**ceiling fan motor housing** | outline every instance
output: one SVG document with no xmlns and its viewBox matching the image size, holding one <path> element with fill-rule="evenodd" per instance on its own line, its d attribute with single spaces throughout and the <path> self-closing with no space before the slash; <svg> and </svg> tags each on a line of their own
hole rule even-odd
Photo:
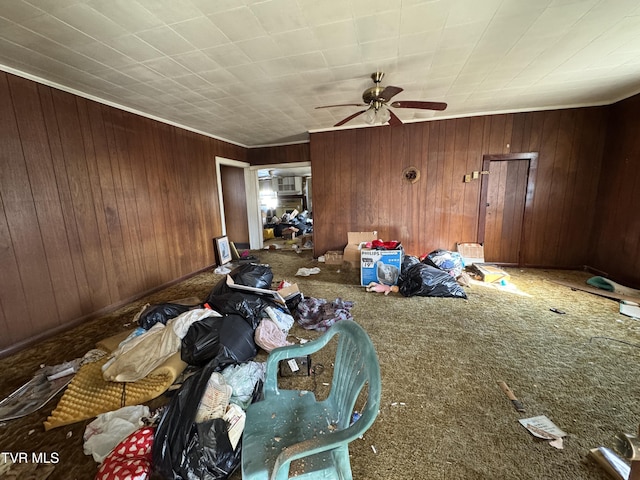
<svg viewBox="0 0 640 480">
<path fill-rule="evenodd" d="M 378 84 L 373 87 L 371 87 L 364 91 L 362 96 L 363 100 L 366 104 L 371 104 L 372 102 L 385 103 L 385 100 L 380 98 L 380 95 L 384 89 L 383 87 Z"/>
</svg>

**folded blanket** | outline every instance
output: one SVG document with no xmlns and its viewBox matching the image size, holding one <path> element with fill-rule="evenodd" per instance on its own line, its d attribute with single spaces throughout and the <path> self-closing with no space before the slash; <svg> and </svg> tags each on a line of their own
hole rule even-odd
<svg viewBox="0 0 640 480">
<path fill-rule="evenodd" d="M 169 388 L 186 367 L 186 363 L 180 359 L 180 353 L 175 353 L 146 377 L 136 382 L 112 382 L 104 380 L 102 372 L 102 366 L 108 359 L 105 357 L 95 362 L 82 365 L 71 382 L 54 410 L 44 423 L 45 430 L 67 425 L 97 416 L 102 413 L 116 410 L 124 406 L 138 405 L 158 397 Z"/>
</svg>

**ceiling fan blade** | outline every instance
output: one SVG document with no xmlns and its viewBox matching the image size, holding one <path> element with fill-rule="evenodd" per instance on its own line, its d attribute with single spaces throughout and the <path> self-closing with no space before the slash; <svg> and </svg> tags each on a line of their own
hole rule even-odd
<svg viewBox="0 0 640 480">
<path fill-rule="evenodd" d="M 384 88 L 384 90 L 380 93 L 379 98 L 380 98 L 386 101 L 388 101 L 394 96 L 403 91 L 403 88 L 398 87 L 394 86 L 388 86 Z"/>
<path fill-rule="evenodd" d="M 388 122 L 390 126 L 398 126 L 403 124 L 403 122 L 390 110 L 389 109 L 390 117 L 390 118 Z"/>
<path fill-rule="evenodd" d="M 333 126 L 336 127 L 340 126 L 346 123 L 356 117 L 367 111 L 368 110 L 363 110 L 359 112 L 357 112 L 347 117 L 336 124 Z"/>
<path fill-rule="evenodd" d="M 399 108 L 412 108 L 421 109 L 436 110 L 441 111 L 447 109 L 447 104 L 442 102 L 415 101 L 396 101 L 391 104 L 392 107 Z"/>
<path fill-rule="evenodd" d="M 367 104 L 359 103 L 353 103 L 349 104 L 341 104 L 331 105 L 321 106 L 315 107 L 315 109 L 328 108 L 336 107 L 351 106 L 367 106 Z"/>
</svg>

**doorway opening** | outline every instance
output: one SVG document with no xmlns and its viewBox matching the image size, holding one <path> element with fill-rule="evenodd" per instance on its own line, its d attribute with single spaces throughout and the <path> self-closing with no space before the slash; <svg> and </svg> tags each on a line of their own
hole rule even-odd
<svg viewBox="0 0 640 480">
<path fill-rule="evenodd" d="M 216 170 L 222 234 L 228 236 L 230 241 L 244 243 L 248 229 L 248 244 L 250 249 L 262 249 L 264 245 L 264 227 L 266 218 L 263 214 L 266 210 L 267 205 L 261 195 L 261 177 L 264 181 L 266 176 L 285 177 L 304 177 L 304 186 L 302 194 L 281 195 L 280 198 L 284 201 L 291 197 L 303 196 L 307 211 L 311 216 L 312 202 L 311 167 L 309 162 L 301 162 L 280 164 L 252 166 L 248 163 L 216 156 Z M 277 203 L 269 203 L 269 207 L 274 206 L 274 213 L 279 213 L 279 204 L 285 212 L 293 208 Z M 230 235 L 235 231 L 236 227 L 242 231 L 240 240 L 234 240 Z M 290 183 L 289 179 L 283 183 Z"/>
<path fill-rule="evenodd" d="M 305 243 L 311 243 L 310 236 L 312 232 L 312 210 L 313 206 L 311 168 L 309 162 L 285 164 L 264 165 L 257 169 L 261 226 L 264 232 L 263 244 L 281 246 L 286 242 L 290 244 L 297 238 L 296 245 L 301 248 L 305 248 Z M 295 231 L 292 239 L 291 228 Z"/>
</svg>

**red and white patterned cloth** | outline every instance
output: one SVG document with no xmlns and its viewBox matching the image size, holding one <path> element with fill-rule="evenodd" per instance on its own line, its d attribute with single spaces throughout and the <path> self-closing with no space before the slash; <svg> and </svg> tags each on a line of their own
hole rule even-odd
<svg viewBox="0 0 640 480">
<path fill-rule="evenodd" d="M 131 434 L 116 446 L 106 458 L 101 465 L 96 476 L 96 480 L 146 480 L 150 477 L 151 471 L 151 452 L 154 435 L 154 427 L 144 427 Z"/>
</svg>

